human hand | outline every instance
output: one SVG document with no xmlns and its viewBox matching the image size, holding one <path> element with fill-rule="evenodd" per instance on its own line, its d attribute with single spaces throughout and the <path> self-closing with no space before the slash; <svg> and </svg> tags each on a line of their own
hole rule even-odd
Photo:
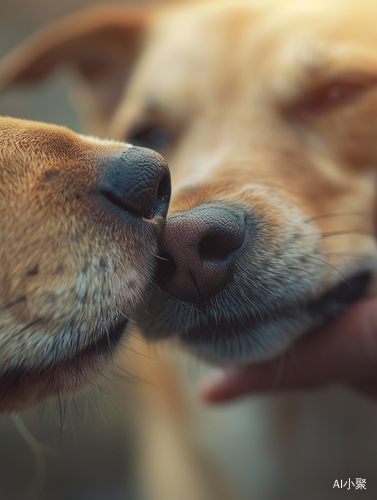
<svg viewBox="0 0 377 500">
<path fill-rule="evenodd" d="M 291 350 L 274 360 L 226 369 L 217 373 L 203 384 L 201 391 L 204 399 L 211 403 L 221 403 L 247 394 L 288 390 L 304 390 L 318 388 L 333 384 L 344 384 L 377 399 L 377 298 L 362 301 L 354 306 L 344 314 L 324 327 L 296 341 Z"/>
</svg>

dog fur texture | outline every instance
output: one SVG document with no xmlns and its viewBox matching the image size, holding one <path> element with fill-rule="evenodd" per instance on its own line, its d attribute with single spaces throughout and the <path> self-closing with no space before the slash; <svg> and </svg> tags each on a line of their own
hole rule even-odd
<svg viewBox="0 0 377 500">
<path fill-rule="evenodd" d="M 16 51 L 3 64 L 1 74 L 4 85 L 39 78 L 59 64 L 70 63 L 81 75 L 95 123 L 113 137 L 159 149 L 171 166 L 175 190 L 170 214 L 183 214 L 207 203 L 238 207 L 245 215 L 248 233 L 240 256 L 235 264 L 231 281 L 223 290 L 196 307 L 157 291 L 146 308 L 150 315 L 145 331 L 152 337 L 176 335 L 200 356 L 218 361 L 247 361 L 268 358 L 286 349 L 294 338 L 341 311 L 352 299 L 330 299 L 329 292 L 344 283 L 365 293 L 368 276 L 374 272 L 375 245 L 371 233 L 372 170 L 376 160 L 375 133 L 377 61 L 374 54 L 375 36 L 373 29 L 360 29 L 374 8 L 369 1 L 366 9 L 354 9 L 352 2 L 336 2 L 331 6 L 321 2 L 263 4 L 244 1 L 197 4 L 154 13 L 116 8 L 84 13 L 48 29 Z M 126 84 L 132 62 L 133 71 Z M 193 39 L 201 51 L 193 48 Z"/>
<path fill-rule="evenodd" d="M 232 206 L 244 213 L 249 235 L 233 270 L 232 279 L 227 288 L 200 304 L 148 289 L 145 334 L 151 338 L 176 337 L 202 358 L 222 363 L 248 362 L 269 358 L 287 349 L 295 338 L 340 312 L 362 294 L 373 293 L 376 251 L 373 235 L 372 206 L 376 157 L 376 120 L 377 38 L 373 23 L 377 10 L 372 0 L 352 1 L 263 2 L 239 1 L 204 2 L 149 10 L 114 7 L 96 8 L 70 17 L 41 32 L 10 54 L 0 67 L 0 82 L 5 86 L 39 80 L 61 64 L 69 67 L 86 122 L 96 133 L 158 149 L 169 160 L 174 188 L 169 221 L 209 204 Z M 158 404 L 148 407 L 147 415 L 152 415 Z M 342 291 L 344 296 L 332 295 L 334 290 Z M 157 448 L 154 464 L 162 449 Z"/>
<path fill-rule="evenodd" d="M 115 141 L 103 141 L 78 135 L 62 127 L 8 118 L 0 118 L 0 232 L 1 236 L 0 261 L 0 411 L 13 411 L 49 396 L 77 390 L 100 367 L 119 341 L 131 313 L 152 276 L 157 248 L 157 236 L 163 225 L 163 215 L 142 222 L 103 202 L 96 193 L 109 164 L 131 154 L 136 168 L 140 168 L 138 149 Z M 150 160 L 158 158 L 152 153 Z"/>
</svg>

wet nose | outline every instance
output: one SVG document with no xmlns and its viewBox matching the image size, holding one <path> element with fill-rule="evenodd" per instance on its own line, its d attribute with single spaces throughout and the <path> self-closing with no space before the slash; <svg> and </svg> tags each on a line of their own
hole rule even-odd
<svg viewBox="0 0 377 500">
<path fill-rule="evenodd" d="M 169 168 L 162 156 L 155 152 L 146 148 L 136 147 L 129 147 L 114 158 L 108 159 L 98 182 L 97 191 L 101 199 L 111 210 L 125 212 L 141 218 L 151 219 L 158 215 L 166 216 L 170 199 L 171 188 Z"/>
<path fill-rule="evenodd" d="M 221 205 L 201 205 L 185 213 L 168 218 L 162 237 L 162 257 L 159 261 L 157 273 L 157 280 L 160 287 L 169 294 L 180 300 L 202 305 L 225 288 L 232 278 L 234 265 L 242 249 L 246 233 L 245 215 L 242 210 L 231 206 Z"/>
</svg>

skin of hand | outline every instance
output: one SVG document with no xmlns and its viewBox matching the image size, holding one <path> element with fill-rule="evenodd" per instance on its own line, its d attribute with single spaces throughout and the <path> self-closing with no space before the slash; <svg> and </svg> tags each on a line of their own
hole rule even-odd
<svg viewBox="0 0 377 500">
<path fill-rule="evenodd" d="M 219 371 L 202 384 L 201 395 L 208 403 L 222 403 L 251 393 L 272 392 L 284 390 L 305 390 L 319 388 L 333 384 L 344 384 L 377 399 L 377 298 L 371 298 L 358 303 L 344 314 L 324 327 L 298 340 L 290 351 L 276 359 L 251 365 L 240 366 Z"/>
</svg>

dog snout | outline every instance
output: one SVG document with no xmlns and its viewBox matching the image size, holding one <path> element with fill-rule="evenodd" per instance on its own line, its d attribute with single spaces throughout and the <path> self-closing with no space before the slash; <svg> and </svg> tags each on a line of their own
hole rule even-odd
<svg viewBox="0 0 377 500">
<path fill-rule="evenodd" d="M 162 257 L 159 261 L 157 273 L 157 282 L 162 289 L 177 299 L 199 305 L 203 305 L 211 298 L 223 290 L 232 278 L 234 265 L 242 249 L 246 234 L 246 226 L 244 213 L 239 209 L 231 206 L 217 205 L 201 205 L 183 214 L 169 217 L 162 236 Z"/>
<path fill-rule="evenodd" d="M 162 156 L 151 150 L 139 147 L 132 147 L 123 151 L 118 156 L 107 163 L 105 170 L 99 181 L 98 190 L 101 200 L 105 202 L 108 207 L 117 212 L 121 211 L 129 213 L 139 218 L 152 219 L 158 216 L 166 217 L 171 193 L 171 186 L 169 168 Z"/>
</svg>

